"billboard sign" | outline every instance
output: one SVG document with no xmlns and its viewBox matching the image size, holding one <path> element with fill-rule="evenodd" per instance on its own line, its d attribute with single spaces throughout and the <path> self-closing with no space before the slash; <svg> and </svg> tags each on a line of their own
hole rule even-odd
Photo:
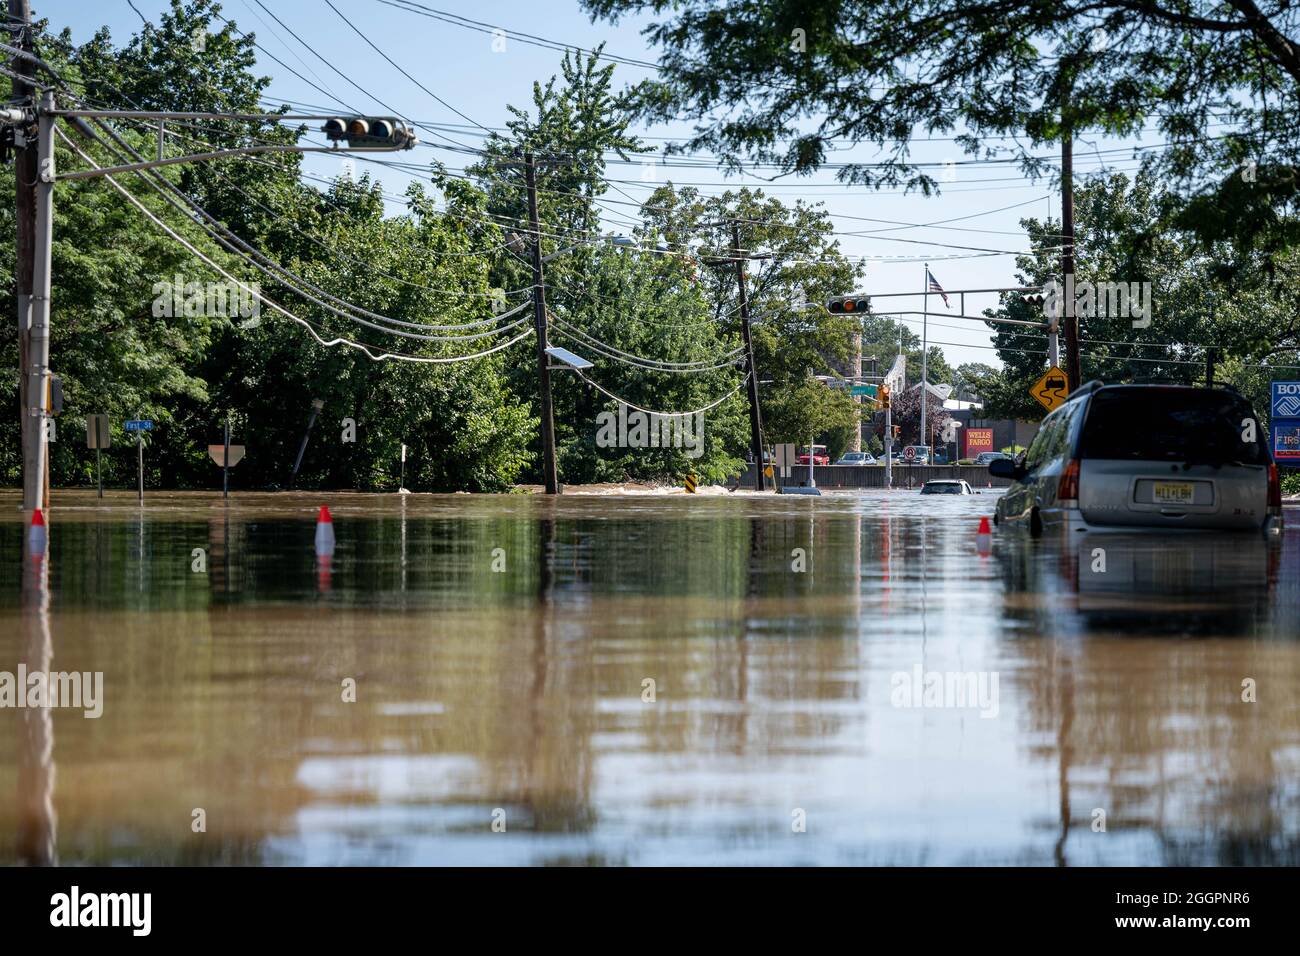
<svg viewBox="0 0 1300 956">
<path fill-rule="evenodd" d="M 1284 463 L 1300 465 L 1300 420 L 1290 419 L 1271 423 L 1271 445 L 1274 461 L 1280 464 Z"/>
<path fill-rule="evenodd" d="M 1271 381 L 1270 397 L 1271 419 L 1300 419 L 1300 381 Z"/>
</svg>

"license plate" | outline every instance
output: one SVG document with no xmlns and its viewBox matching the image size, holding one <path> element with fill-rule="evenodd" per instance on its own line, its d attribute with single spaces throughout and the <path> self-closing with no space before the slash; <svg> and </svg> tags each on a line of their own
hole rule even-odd
<svg viewBox="0 0 1300 956">
<path fill-rule="evenodd" d="M 1189 482 L 1174 482 L 1158 481 L 1153 483 L 1153 496 L 1155 501 L 1159 503 L 1190 504 L 1194 496 L 1194 484 Z"/>
</svg>

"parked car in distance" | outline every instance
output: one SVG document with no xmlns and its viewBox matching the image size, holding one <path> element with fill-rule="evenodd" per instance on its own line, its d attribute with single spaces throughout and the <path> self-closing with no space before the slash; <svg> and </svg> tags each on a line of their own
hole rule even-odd
<svg viewBox="0 0 1300 956">
<path fill-rule="evenodd" d="M 939 494 L 956 495 L 966 495 L 977 494 L 965 480 L 957 479 L 939 479 L 927 481 L 923 484 L 920 493 L 924 495 L 935 495 Z"/>
<path fill-rule="evenodd" d="M 1011 456 L 1003 452 L 981 452 L 974 458 L 974 465 L 982 467 L 986 467 L 996 460 L 1011 460 Z"/>
<path fill-rule="evenodd" d="M 938 448 L 934 450 L 933 457 L 933 464 L 938 465 L 945 465 L 949 464 L 949 454 L 947 448 Z"/>
<path fill-rule="evenodd" d="M 829 465 L 831 460 L 825 445 L 812 445 L 812 452 L 813 464 L 818 466 L 823 465 Z M 802 465 L 808 465 L 810 457 L 809 449 L 805 448 L 798 452 L 797 459 L 797 464 Z"/>
<path fill-rule="evenodd" d="M 834 463 L 837 465 L 872 465 L 876 464 L 876 459 L 871 453 L 860 451 L 850 451 L 845 453 Z"/>
<path fill-rule="evenodd" d="M 925 465 L 929 463 L 930 453 L 929 447 L 924 445 L 913 445 L 903 448 L 901 461 L 905 464 Z M 912 454 L 909 458 L 909 450 Z"/>
<path fill-rule="evenodd" d="M 1035 536 L 1050 528 L 1080 531 L 1135 528 L 1281 531 L 1281 491 L 1278 472 L 1265 443 L 1267 436 L 1249 402 L 1234 390 L 1176 385 L 1107 385 L 1091 381 L 1069 396 L 1063 404 L 1045 418 L 1028 450 L 1017 459 L 992 461 L 988 473 L 1014 482 L 996 504 L 995 522 L 1025 525 Z M 1257 424 L 1252 430 L 1243 427 L 1247 419 Z"/>
</svg>

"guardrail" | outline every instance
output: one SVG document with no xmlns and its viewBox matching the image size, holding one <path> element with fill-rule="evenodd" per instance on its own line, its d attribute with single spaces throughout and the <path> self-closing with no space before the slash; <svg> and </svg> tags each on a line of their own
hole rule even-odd
<svg viewBox="0 0 1300 956">
<path fill-rule="evenodd" d="M 894 489 L 919 488 L 925 481 L 937 479 L 964 479 L 976 490 L 1007 487 L 1011 484 L 1010 480 L 990 476 L 986 467 L 964 466 L 895 465 L 892 470 Z M 885 468 L 881 465 L 828 465 L 813 468 L 813 478 L 819 488 L 885 488 Z M 809 467 L 804 464 L 790 467 L 790 477 L 782 479 L 778 467 L 776 481 L 785 485 L 799 486 L 807 483 Z M 754 467 L 751 463 L 739 477 L 739 487 L 754 487 Z"/>
</svg>

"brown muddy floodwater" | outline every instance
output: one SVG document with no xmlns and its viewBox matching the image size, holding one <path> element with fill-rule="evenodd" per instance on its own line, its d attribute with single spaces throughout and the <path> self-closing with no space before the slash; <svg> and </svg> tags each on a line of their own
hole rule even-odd
<svg viewBox="0 0 1300 956">
<path fill-rule="evenodd" d="M 808 497 L 674 496 L 432 496 L 151 494 L 142 513 L 131 495 L 56 492 L 47 559 L 30 559 L 14 493 L 0 494 L 0 675 L 43 671 L 102 673 L 101 717 L 68 706 L 0 708 L 0 863 L 123 864 L 1295 864 L 1300 862 L 1300 511 L 1280 541 L 1247 536 L 1095 537 L 1066 545 L 995 532 L 991 556 L 977 554 L 974 530 L 995 499 L 875 492 Z M 337 542 L 333 558 L 318 563 L 313 547 L 317 507 L 332 508 Z"/>
</svg>

